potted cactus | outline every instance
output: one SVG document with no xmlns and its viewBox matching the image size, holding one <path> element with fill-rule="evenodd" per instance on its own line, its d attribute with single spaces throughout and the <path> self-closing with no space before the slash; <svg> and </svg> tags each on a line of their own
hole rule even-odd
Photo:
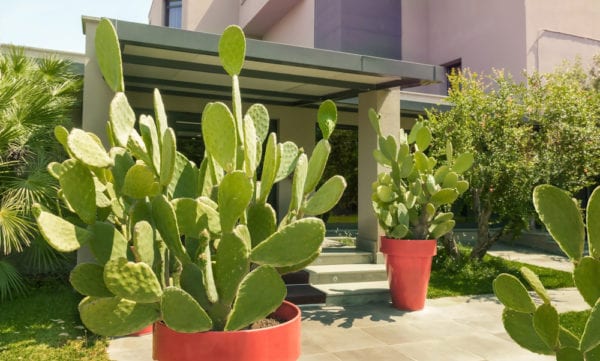
<svg viewBox="0 0 600 361">
<path fill-rule="evenodd" d="M 552 304 L 549 296 L 537 275 L 527 267 L 522 267 L 520 271 L 525 281 L 539 297 L 541 304 L 535 304 L 525 286 L 516 276 L 501 273 L 493 282 L 494 292 L 505 307 L 502 318 L 505 329 L 512 339 L 522 347 L 539 354 L 556 355 L 556 360 L 583 361 L 600 360 L 600 284 L 598 280 L 600 273 L 600 187 L 595 189 L 588 201 L 586 226 L 576 203 L 565 191 L 550 185 L 541 185 L 534 188 L 533 199 L 535 208 L 542 222 L 561 249 L 574 264 L 573 278 L 578 291 L 591 309 L 581 336 L 574 335 L 561 324 L 560 314 Z M 586 236 L 586 228 L 589 255 L 584 257 L 584 247 Z"/>
<path fill-rule="evenodd" d="M 107 84 L 115 93 L 110 105 L 107 129 L 110 146 L 108 152 L 95 135 L 79 129 L 56 128 L 55 134 L 70 156 L 65 162 L 49 164 L 48 169 L 60 182 L 59 198 L 78 216 L 75 221 L 53 214 L 38 206 L 35 211 L 37 224 L 48 243 L 57 250 L 71 252 L 85 245 L 91 250 L 93 262 L 77 264 L 69 279 L 76 290 L 86 296 L 79 305 L 80 316 L 85 326 L 95 333 L 110 336 L 126 335 L 154 323 L 153 356 L 155 360 L 296 360 L 300 354 L 299 307 L 284 301 L 287 291 L 280 275 L 303 268 L 317 257 L 325 234 L 324 222 L 314 217 L 330 210 L 342 196 L 346 183 L 342 176 L 333 176 L 317 189 L 330 151 L 328 139 L 336 124 L 337 111 L 333 102 L 325 101 L 318 110 L 318 121 L 324 135 L 309 158 L 292 142 L 278 143 L 275 134 L 268 135 L 269 116 L 266 108 L 257 103 L 243 113 L 238 79 L 245 57 L 245 36 L 238 26 L 227 27 L 219 42 L 219 54 L 223 67 L 232 78 L 233 112 L 221 102 L 207 103 L 202 115 L 202 131 L 206 149 L 205 157 L 198 167 L 177 151 L 175 134 L 168 124 L 160 93 L 154 92 L 154 116 L 142 115 L 137 123 L 124 91 L 120 49 L 115 29 L 109 20 L 101 19 L 96 34 L 96 50 L 101 71 Z M 266 200 L 274 184 L 293 174 L 292 197 L 287 214 L 278 222 L 273 208 Z M 249 331 L 270 315 L 281 324 Z M 259 164 L 263 166 L 260 176 L 257 172 Z"/>
<path fill-rule="evenodd" d="M 381 250 L 385 257 L 393 306 L 403 310 L 418 310 L 424 307 L 429 279 L 432 258 L 436 253 L 436 239 L 451 231 L 455 224 L 452 211 L 444 211 L 463 193 L 468 189 L 468 183 L 461 175 L 473 165 L 473 154 L 467 153 L 454 157 L 452 145 L 449 141 L 445 149 L 446 163 L 438 166 L 436 159 L 425 154 L 432 141 L 432 133 L 423 121 L 416 122 L 408 135 L 401 129 L 398 139 L 390 135 L 384 136 L 381 131 L 379 115 L 371 109 L 369 113 L 370 122 L 378 137 L 378 147 L 374 152 L 374 158 L 380 165 L 388 170 L 380 173 L 372 186 L 372 198 L 374 210 L 384 234 L 381 238 Z"/>
</svg>

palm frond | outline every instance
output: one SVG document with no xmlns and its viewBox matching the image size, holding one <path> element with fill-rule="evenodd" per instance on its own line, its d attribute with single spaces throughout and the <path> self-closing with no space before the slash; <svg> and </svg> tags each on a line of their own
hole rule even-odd
<svg viewBox="0 0 600 361">
<path fill-rule="evenodd" d="M 35 230 L 34 226 L 30 220 L 24 214 L 19 204 L 8 201 L 10 200 L 3 199 L 0 205 L 0 252 L 4 254 L 9 254 L 14 251 L 21 252 L 25 246 L 30 245 L 30 240 Z"/>
<path fill-rule="evenodd" d="M 45 240 L 39 235 L 32 239 L 31 245 L 21 253 L 11 256 L 15 261 L 22 273 L 27 274 L 51 274 L 64 273 L 73 268 L 75 261 L 73 255 L 61 253 L 51 248 Z"/>
<path fill-rule="evenodd" d="M 4 260 L 0 260 L 0 303 L 7 301 L 26 294 L 28 290 L 28 288 L 23 279 L 15 267 L 6 261 Z"/>
<path fill-rule="evenodd" d="M 22 213 L 29 214 L 32 205 L 36 203 L 47 205 L 53 203 L 52 198 L 56 196 L 57 189 L 55 179 L 43 170 L 38 169 L 28 173 L 24 178 L 13 178 L 5 183 L 4 199 L 8 200 L 12 203 L 20 204 Z"/>
</svg>

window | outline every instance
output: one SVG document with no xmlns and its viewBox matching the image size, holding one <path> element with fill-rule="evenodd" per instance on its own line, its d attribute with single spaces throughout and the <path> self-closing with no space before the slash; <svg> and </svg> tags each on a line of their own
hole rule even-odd
<svg viewBox="0 0 600 361">
<path fill-rule="evenodd" d="M 172 28 L 182 28 L 182 0 L 166 0 L 165 7 L 166 11 L 165 12 L 165 25 Z"/>
<path fill-rule="evenodd" d="M 450 86 L 450 84 L 448 80 L 448 75 L 452 74 L 454 72 L 456 73 L 462 69 L 462 62 L 460 58 L 455 60 L 454 60 L 447 63 L 441 65 L 444 67 L 446 76 L 446 89 L 449 90 Z"/>
</svg>

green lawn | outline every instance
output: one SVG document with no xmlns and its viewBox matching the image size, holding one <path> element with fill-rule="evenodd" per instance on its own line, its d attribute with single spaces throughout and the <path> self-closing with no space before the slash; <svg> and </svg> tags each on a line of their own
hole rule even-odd
<svg viewBox="0 0 600 361">
<path fill-rule="evenodd" d="M 75 360 L 104 361 L 109 360 L 106 353 L 107 339 L 93 335 L 86 331 L 81 324 L 77 312 L 77 304 L 81 298 L 65 280 L 51 280 L 42 282 L 28 297 L 11 301 L 0 305 L 0 360 L 5 361 L 20 360 L 43 361 L 68 361 Z M 428 297 L 433 298 L 449 296 L 492 293 L 492 281 L 499 273 L 506 272 L 517 275 L 522 264 L 488 256 L 481 263 L 454 263 L 442 253 L 434 259 Z M 569 273 L 535 267 L 531 267 L 540 277 L 547 288 L 569 287 L 574 285 Z M 581 333 L 585 313 L 570 313 L 560 318 L 567 323 L 566 327 L 576 333 Z"/>
<path fill-rule="evenodd" d="M 436 298 L 450 296 L 485 294 L 493 294 L 492 283 L 496 276 L 502 273 L 510 273 L 522 279 L 519 270 L 525 264 L 486 255 L 482 262 L 467 262 L 468 250 L 463 248 L 463 262 L 456 262 L 441 252 L 434 258 L 431 277 L 428 292 L 428 298 Z M 530 265 L 526 265 L 536 273 L 547 288 L 574 287 L 573 281 L 570 273 Z"/>
<path fill-rule="evenodd" d="M 106 352 L 107 340 L 90 334 L 81 324 L 77 310 L 77 304 L 81 298 L 65 280 L 50 280 L 41 282 L 27 297 L 0 304 L 0 360 L 5 361 L 19 360 L 36 361 L 71 361 L 75 360 L 102 361 L 109 360 Z"/>
</svg>

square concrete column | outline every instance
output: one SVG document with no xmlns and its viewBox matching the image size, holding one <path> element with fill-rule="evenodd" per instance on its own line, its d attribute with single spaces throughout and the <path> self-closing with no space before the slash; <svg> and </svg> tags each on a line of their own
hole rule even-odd
<svg viewBox="0 0 600 361">
<path fill-rule="evenodd" d="M 371 193 L 371 185 L 377 178 L 377 174 L 386 169 L 378 164 L 373 157 L 373 150 L 377 148 L 377 136 L 369 121 L 368 112 L 371 107 L 381 115 L 381 129 L 384 134 L 398 134 L 401 127 L 400 100 L 400 88 L 393 88 L 359 94 L 358 143 L 358 229 L 357 248 L 368 251 L 373 252 L 376 263 L 383 263 L 383 258 L 379 250 L 379 237 L 382 233 L 372 206 Z"/>
<path fill-rule="evenodd" d="M 86 36 L 86 59 L 84 71 L 83 99 L 82 104 L 82 126 L 83 130 L 96 134 L 103 142 L 105 147 L 108 149 L 109 145 L 106 133 L 106 124 L 109 118 L 109 106 L 114 94 L 104 81 L 96 59 L 95 44 L 95 35 L 98 24 L 98 20 L 88 18 L 84 18 L 84 32 Z M 94 258 L 88 245 L 78 249 L 77 256 L 77 262 L 94 262 Z"/>
</svg>

